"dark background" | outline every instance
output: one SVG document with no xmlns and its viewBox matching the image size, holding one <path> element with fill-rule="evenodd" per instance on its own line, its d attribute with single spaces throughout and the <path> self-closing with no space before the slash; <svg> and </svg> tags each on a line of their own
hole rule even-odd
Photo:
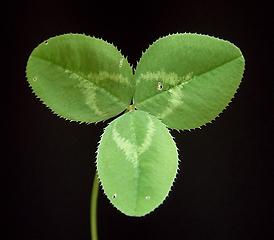
<svg viewBox="0 0 274 240">
<path fill-rule="evenodd" d="M 142 218 L 133 218 L 125 216 L 111 206 L 101 190 L 99 196 L 98 221 L 100 239 L 182 239 L 186 240 L 203 239 L 234 240 L 241 239 L 274 239 L 273 180 L 273 169 L 271 165 L 273 158 L 273 63 L 272 13 L 270 5 L 265 2 L 228 2 L 167 1 L 163 3 L 138 2 L 114 3 L 90 1 L 86 3 L 81 1 L 20 1 L 2 9 L 3 14 L 8 13 L 4 25 L 11 46 L 8 56 L 8 69 L 2 69 L 9 74 L 1 80 L 9 86 L 2 90 L 2 97 L 5 93 L 9 99 L 2 104 L 9 117 L 5 119 L 9 131 L 6 139 L 8 144 L 8 155 L 2 159 L 5 164 L 3 170 L 9 203 L 6 208 L 8 215 L 6 221 L 9 233 L 5 239 L 38 240 L 77 239 L 89 240 L 89 199 L 95 167 L 95 152 L 102 130 L 106 123 L 83 125 L 68 122 L 55 116 L 35 98 L 26 82 L 25 75 L 25 68 L 28 57 L 34 47 L 49 37 L 70 32 L 97 36 L 114 43 L 128 58 L 130 63 L 136 64 L 144 50 L 156 39 L 169 33 L 182 32 L 196 32 L 215 36 L 231 41 L 241 49 L 246 59 L 246 71 L 240 88 L 229 108 L 212 124 L 191 132 L 172 133 L 180 150 L 181 168 L 173 189 L 166 201 L 152 213 Z"/>
</svg>

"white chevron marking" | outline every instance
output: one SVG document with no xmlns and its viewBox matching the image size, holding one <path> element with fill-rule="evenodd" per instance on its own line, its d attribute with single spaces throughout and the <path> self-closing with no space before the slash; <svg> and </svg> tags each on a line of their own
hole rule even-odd
<svg viewBox="0 0 274 240">
<path fill-rule="evenodd" d="M 170 97 L 169 97 L 167 106 L 166 106 L 162 112 L 158 117 L 162 119 L 163 119 L 174 112 L 175 109 L 179 106 L 183 104 L 183 100 L 182 100 L 184 95 L 183 94 L 180 87 L 176 87 L 178 88 L 173 88 L 167 91 L 170 93 Z"/>
<path fill-rule="evenodd" d="M 156 129 L 155 128 L 154 122 L 153 121 L 149 115 L 148 116 L 148 122 L 146 135 L 143 142 L 139 148 L 138 146 L 138 155 L 140 155 L 144 153 L 144 152 L 148 150 L 152 143 L 152 138 Z"/>
<path fill-rule="evenodd" d="M 148 150 L 152 143 L 154 132 L 156 131 L 154 123 L 151 117 L 149 116 L 148 115 L 148 120 L 147 131 L 143 141 L 140 146 L 137 145 L 132 143 L 127 139 L 121 136 L 121 134 L 117 131 L 116 127 L 116 123 L 114 126 L 112 130 L 112 137 L 117 146 L 125 155 L 126 159 L 132 163 L 135 169 L 138 165 L 138 157 Z M 133 129 L 131 124 L 130 123 L 130 128 L 132 132 L 132 134 L 135 134 L 134 129 Z"/>
<path fill-rule="evenodd" d="M 96 96 L 96 92 L 99 88 L 97 87 L 91 82 L 85 79 L 81 79 L 78 85 L 82 91 L 85 97 L 85 101 L 89 108 L 93 110 L 96 115 L 101 116 L 106 115 L 106 113 L 99 108 L 97 102 Z"/>
<path fill-rule="evenodd" d="M 115 124 L 112 130 L 112 136 L 117 146 L 125 155 L 127 160 L 131 162 L 132 163 L 134 168 L 136 168 L 138 163 L 137 160 L 137 153 L 136 148 L 138 147 L 134 144 L 133 144 L 127 139 L 121 136 L 119 132 L 118 132 L 116 128 L 116 124 Z"/>
</svg>

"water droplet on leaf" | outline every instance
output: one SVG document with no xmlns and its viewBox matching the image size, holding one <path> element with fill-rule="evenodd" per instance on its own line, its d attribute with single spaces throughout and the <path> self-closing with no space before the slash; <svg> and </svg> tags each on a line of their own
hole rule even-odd
<svg viewBox="0 0 274 240">
<path fill-rule="evenodd" d="M 115 192 L 112 197 L 114 200 L 117 196 L 117 194 Z"/>
<path fill-rule="evenodd" d="M 159 83 L 158 81 L 157 90 L 161 91 L 163 89 L 163 85 L 160 81 Z"/>
<path fill-rule="evenodd" d="M 150 196 L 145 196 L 146 201 L 147 200 L 150 200 Z"/>
<path fill-rule="evenodd" d="M 43 42 L 45 43 L 46 46 L 48 43 L 48 41 Z"/>
<path fill-rule="evenodd" d="M 32 81 L 33 79 L 33 81 L 37 81 L 37 77 L 33 77 Z"/>
</svg>

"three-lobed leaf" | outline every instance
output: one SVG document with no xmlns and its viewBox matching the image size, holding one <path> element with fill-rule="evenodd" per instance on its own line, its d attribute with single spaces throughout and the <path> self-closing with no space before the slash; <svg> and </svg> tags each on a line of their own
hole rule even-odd
<svg viewBox="0 0 274 240">
<path fill-rule="evenodd" d="M 102 40 L 80 34 L 66 34 L 51 38 L 34 49 L 28 60 L 27 69 L 27 78 L 35 94 L 54 112 L 66 119 L 89 123 L 108 119 L 124 111 L 132 101 L 138 110 L 128 112 L 110 123 L 103 133 L 97 153 L 97 169 L 104 191 L 109 199 L 117 209 L 129 216 L 142 216 L 152 211 L 164 201 L 174 180 L 178 166 L 178 156 L 176 146 L 166 127 L 183 130 L 200 127 L 216 118 L 230 102 L 240 83 L 244 69 L 244 59 L 239 49 L 229 42 L 212 37 L 196 34 L 174 34 L 160 39 L 153 43 L 143 55 L 137 66 L 134 76 L 128 62 L 114 46 Z"/>
<path fill-rule="evenodd" d="M 166 197 L 174 180 L 178 166 L 178 156 L 176 146 L 168 130 L 164 124 L 154 116 L 139 110 L 126 113 L 110 123 L 103 133 L 98 149 L 97 160 L 97 171 L 105 193 L 113 205 L 123 213 L 130 216 L 142 216 L 147 214 L 160 205 Z"/>
</svg>

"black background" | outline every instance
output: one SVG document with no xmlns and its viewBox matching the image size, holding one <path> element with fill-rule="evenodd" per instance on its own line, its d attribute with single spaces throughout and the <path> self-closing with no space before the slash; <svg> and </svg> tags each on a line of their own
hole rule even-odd
<svg viewBox="0 0 274 240">
<path fill-rule="evenodd" d="M 202 239 L 274 239 L 273 182 L 274 169 L 270 166 L 273 159 L 273 99 L 273 48 L 271 8 L 266 2 L 228 2 L 167 1 L 163 3 L 145 3 L 129 1 L 125 3 L 94 1 L 85 2 L 79 1 L 19 1 L 8 8 L 2 8 L 3 14 L 7 13 L 5 28 L 11 48 L 8 54 L 9 63 L 8 76 L 2 80 L 8 85 L 7 90 L 2 89 L 2 95 L 7 94 L 9 100 L 3 103 L 9 118 L 5 118 L 9 131 L 7 138 L 9 154 L 2 161 L 7 163 L 8 168 L 3 168 L 8 193 L 7 220 L 9 235 L 5 239 L 39 240 L 76 239 L 89 240 L 89 199 L 95 167 L 95 152 L 102 130 L 106 123 L 83 125 L 68 122 L 55 116 L 35 98 L 26 82 L 25 75 L 25 68 L 28 57 L 34 47 L 49 37 L 69 32 L 82 33 L 99 37 L 114 43 L 130 61 L 134 66 L 147 46 L 161 36 L 177 32 L 196 32 L 215 36 L 231 41 L 241 49 L 246 59 L 246 71 L 240 88 L 229 108 L 212 124 L 195 131 L 178 133 L 172 131 L 180 151 L 181 169 L 169 197 L 156 211 L 142 218 L 133 218 L 125 216 L 111 206 L 101 190 L 99 196 L 98 221 L 100 239 L 182 239 L 187 240 Z"/>
</svg>

